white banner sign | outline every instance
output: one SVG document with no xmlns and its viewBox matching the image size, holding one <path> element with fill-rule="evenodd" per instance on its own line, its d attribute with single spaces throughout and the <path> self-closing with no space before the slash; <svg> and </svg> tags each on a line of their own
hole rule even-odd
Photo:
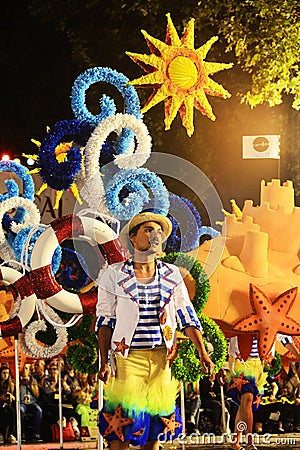
<svg viewBox="0 0 300 450">
<path fill-rule="evenodd" d="M 243 154 L 243 159 L 269 158 L 274 159 L 280 159 L 280 135 L 262 135 L 258 136 L 243 136 L 243 144 L 242 148 Z"/>
</svg>

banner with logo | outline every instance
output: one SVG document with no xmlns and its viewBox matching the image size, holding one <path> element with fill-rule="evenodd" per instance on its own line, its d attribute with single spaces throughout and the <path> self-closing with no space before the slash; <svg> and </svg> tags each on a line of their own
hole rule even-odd
<svg viewBox="0 0 300 450">
<path fill-rule="evenodd" d="M 265 158 L 276 159 L 280 159 L 280 135 L 261 135 L 259 136 L 243 136 L 242 147 L 243 159 L 256 159 Z"/>
</svg>

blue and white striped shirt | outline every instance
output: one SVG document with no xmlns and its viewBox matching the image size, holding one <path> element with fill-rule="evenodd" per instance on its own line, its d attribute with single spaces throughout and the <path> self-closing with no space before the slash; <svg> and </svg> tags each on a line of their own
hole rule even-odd
<svg viewBox="0 0 300 450">
<path fill-rule="evenodd" d="M 163 336 L 162 336 L 159 317 L 160 301 L 160 287 L 158 281 L 158 277 L 157 274 L 153 282 L 148 284 L 142 284 L 137 281 L 139 304 L 139 319 L 131 344 L 131 350 L 153 348 L 164 344 Z"/>
</svg>

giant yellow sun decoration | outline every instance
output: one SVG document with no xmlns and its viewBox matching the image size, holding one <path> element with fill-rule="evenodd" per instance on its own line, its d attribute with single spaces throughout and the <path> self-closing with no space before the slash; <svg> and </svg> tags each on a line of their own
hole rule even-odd
<svg viewBox="0 0 300 450">
<path fill-rule="evenodd" d="M 203 61 L 213 44 L 219 37 L 213 37 L 198 49 L 194 49 L 194 19 L 190 20 L 180 40 L 169 13 L 167 16 L 167 26 L 165 43 L 149 35 L 146 31 L 142 30 L 151 54 L 149 55 L 126 52 L 127 55 L 131 57 L 133 61 L 140 65 L 147 74 L 129 83 L 136 86 L 150 87 L 154 89 L 141 112 L 146 112 L 161 101 L 165 102 L 165 129 L 169 130 L 178 110 L 189 137 L 194 133 L 193 118 L 194 107 L 214 121 L 215 117 L 206 95 L 219 96 L 229 98 L 231 94 L 208 76 L 221 70 L 231 68 L 232 64 Z"/>
</svg>

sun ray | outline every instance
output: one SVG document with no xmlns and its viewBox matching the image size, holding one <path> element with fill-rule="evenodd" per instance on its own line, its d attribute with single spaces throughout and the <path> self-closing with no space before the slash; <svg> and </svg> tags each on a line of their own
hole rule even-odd
<svg viewBox="0 0 300 450">
<path fill-rule="evenodd" d="M 220 85 L 209 78 L 210 75 L 225 69 L 231 68 L 233 64 L 203 61 L 212 46 L 219 38 L 215 35 L 199 48 L 194 49 L 194 19 L 190 19 L 184 30 L 182 38 L 180 39 L 168 12 L 167 18 L 166 39 L 165 43 L 149 35 L 146 31 L 142 31 L 151 52 L 149 55 L 126 52 L 126 54 L 132 58 L 135 63 L 139 64 L 147 74 L 130 82 L 134 86 L 152 87 L 153 90 L 141 112 L 146 112 L 154 106 L 163 101 L 165 106 L 165 130 L 169 129 L 178 112 L 189 136 L 193 134 L 194 129 L 193 122 L 193 108 L 198 109 L 212 120 L 216 120 L 206 95 L 219 96 L 227 99 L 232 95 Z"/>
<path fill-rule="evenodd" d="M 164 65 L 163 61 L 160 58 L 153 54 L 149 55 L 143 54 L 134 53 L 130 52 L 126 52 L 126 53 L 134 62 L 139 63 L 137 62 L 142 62 L 152 66 L 154 68 L 160 70 L 162 70 Z M 132 84 L 134 80 L 129 83 L 130 84 Z"/>
<path fill-rule="evenodd" d="M 197 109 L 204 115 L 208 116 L 212 121 L 216 120 L 216 118 L 214 114 L 213 113 L 212 108 L 208 101 L 206 96 L 203 90 L 202 91 L 198 91 L 196 97 L 195 95 L 195 100 L 194 104 L 196 108 Z"/>
<path fill-rule="evenodd" d="M 146 112 L 152 107 L 164 100 L 169 96 L 169 94 L 164 84 L 160 89 L 157 90 L 157 91 L 151 99 L 149 103 L 146 103 L 146 104 L 141 110 L 142 113 Z"/>
<path fill-rule="evenodd" d="M 22 156 L 26 158 L 29 158 L 35 161 L 39 160 L 38 159 L 38 155 L 36 154 L 28 154 L 22 153 Z"/>
<path fill-rule="evenodd" d="M 183 99 L 179 97 L 171 97 L 170 99 L 169 106 L 169 110 L 165 109 L 165 129 L 168 130 L 170 129 L 171 124 L 175 118 L 183 101 Z"/>
<path fill-rule="evenodd" d="M 193 120 L 195 102 L 194 98 L 190 97 L 188 97 L 184 102 L 184 114 L 182 114 L 182 107 L 179 111 L 183 124 L 187 131 L 188 136 L 191 137 L 194 131 Z"/>
<path fill-rule="evenodd" d="M 194 49 L 194 24 L 195 20 L 194 19 L 190 19 L 187 26 L 184 31 L 183 36 L 181 41 L 186 47 L 190 49 Z"/>
<path fill-rule="evenodd" d="M 71 184 L 70 189 L 71 192 L 80 205 L 82 205 L 83 202 L 82 201 L 80 197 L 79 192 L 77 186 L 74 181 L 74 183 Z"/>
<path fill-rule="evenodd" d="M 211 75 L 225 69 L 229 69 L 232 68 L 233 64 L 231 63 L 219 63 L 213 62 L 215 63 L 209 62 L 207 62 L 203 61 L 203 66 L 205 70 L 208 75 Z"/>
<path fill-rule="evenodd" d="M 61 199 L 64 192 L 64 190 L 59 190 L 61 191 L 56 191 L 55 202 L 54 206 L 53 207 L 54 209 L 58 209 L 60 200 Z"/>
<path fill-rule="evenodd" d="M 47 183 L 43 183 L 36 193 L 38 195 L 40 195 L 43 191 L 47 189 L 48 186 Z"/>
<path fill-rule="evenodd" d="M 205 93 L 211 95 L 216 96 L 220 96 L 224 98 L 228 98 L 230 97 L 230 93 L 224 88 L 213 80 L 209 78 L 208 78 L 207 82 L 207 86 L 205 89 Z"/>
<path fill-rule="evenodd" d="M 39 173 L 41 169 L 39 168 L 35 168 L 33 169 L 28 171 L 27 173 L 30 174 L 35 174 Z"/>
<path fill-rule="evenodd" d="M 169 45 L 174 46 L 178 46 L 178 48 L 181 44 L 181 41 L 179 37 L 176 29 L 171 19 L 170 13 L 167 13 L 166 15 L 167 19 L 166 38 L 166 43 Z"/>
</svg>

